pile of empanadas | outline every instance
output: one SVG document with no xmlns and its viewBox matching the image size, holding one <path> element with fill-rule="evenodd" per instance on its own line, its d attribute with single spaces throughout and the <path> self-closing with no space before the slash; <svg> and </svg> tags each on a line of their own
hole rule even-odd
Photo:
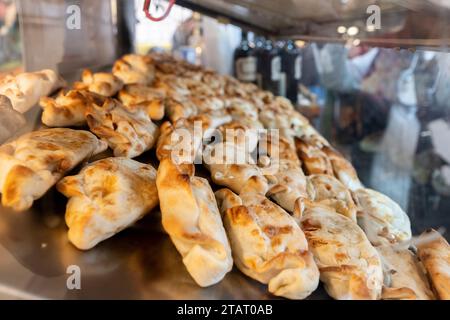
<svg viewBox="0 0 450 320">
<path fill-rule="evenodd" d="M 337 299 L 450 299 L 450 246 L 438 232 L 425 232 L 418 240 L 412 238 L 409 217 L 395 202 L 386 196 L 364 187 L 351 163 L 332 147 L 293 106 L 290 101 L 236 80 L 162 54 L 141 55 L 129 54 L 114 63 L 111 73 L 84 71 L 81 80 L 52 97 L 47 96 L 60 85 L 58 77 L 49 71 L 9 79 L 0 89 L 0 93 L 15 110 L 24 111 L 40 100 L 43 123 L 47 128 L 26 134 L 0 147 L 0 186 L 2 205 L 21 211 L 28 209 L 53 186 L 69 198 L 66 211 L 69 239 L 78 249 L 87 250 L 133 224 L 159 204 L 163 226 L 180 254 L 188 272 L 199 286 L 211 286 L 221 281 L 234 265 L 247 276 L 266 285 L 271 294 L 291 299 L 304 299 L 316 290 L 321 280 L 330 297 Z M 132 159 L 152 151 L 160 162 L 158 168 Z M 115 156 L 89 162 L 93 156 L 105 151 L 109 147 Z M 209 173 L 210 180 L 196 175 L 195 167 L 201 163 Z M 35 90 L 28 88 L 31 81 Z"/>
</svg>

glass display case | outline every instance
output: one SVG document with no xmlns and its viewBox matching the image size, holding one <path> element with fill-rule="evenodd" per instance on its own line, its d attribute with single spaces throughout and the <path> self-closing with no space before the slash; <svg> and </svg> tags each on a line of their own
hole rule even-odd
<svg viewBox="0 0 450 320">
<path fill-rule="evenodd" d="M 185 0 L 167 1 L 121 0 L 0 0 L 0 84 L 13 75 L 45 69 L 53 70 L 64 79 L 68 88 L 75 88 L 87 67 L 94 72 L 109 72 L 117 60 L 126 53 L 155 54 L 165 51 L 196 65 L 212 69 L 225 76 L 235 76 L 245 82 L 263 86 L 262 77 L 271 78 L 270 86 L 263 87 L 276 95 L 287 95 L 296 111 L 300 112 L 335 149 L 351 162 L 363 186 L 379 191 L 391 199 L 410 217 L 412 236 L 411 247 L 415 248 L 418 235 L 430 228 L 437 230 L 448 241 L 450 237 L 450 88 L 450 2 L 443 0 L 374 1 L 340 0 L 231 0 Z M 161 211 L 158 206 L 149 214 L 113 237 L 86 251 L 75 248 L 67 237 L 66 198 L 53 186 L 29 208 L 21 213 L 0 204 L 0 298 L 47 299 L 279 299 L 267 291 L 267 286 L 247 277 L 235 266 L 220 283 L 203 289 L 195 283 L 183 264 L 183 260 L 161 223 Z M 0 90 L 0 144 L 5 144 L 26 133 L 47 127 L 41 122 L 42 110 L 37 104 L 20 113 L 9 110 Z M 157 170 L 159 163 L 155 148 L 134 158 L 141 163 L 151 163 Z M 287 57 L 289 53 L 293 61 L 286 65 L 280 59 L 279 76 L 273 79 L 273 57 Z M 81 289 L 69 286 L 74 265 L 81 270 Z M 307 299 L 330 299 L 322 283 Z M 220 189 L 211 179 L 207 168 L 196 165 L 196 175 L 208 178 L 214 191 Z M 258 50 L 266 52 L 264 67 L 268 76 L 262 74 L 256 60 L 262 61 Z M 160 16 L 166 12 L 168 16 L 162 21 L 150 21 L 147 15 Z M 74 174 L 80 171 L 80 165 L 69 171 Z M 163 118 L 153 121 L 160 128 Z M 0 167 L 0 183 L 5 179 Z"/>
</svg>

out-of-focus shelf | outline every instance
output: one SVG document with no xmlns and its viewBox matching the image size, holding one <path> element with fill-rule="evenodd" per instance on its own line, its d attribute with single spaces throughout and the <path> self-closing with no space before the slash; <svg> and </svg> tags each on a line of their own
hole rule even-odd
<svg viewBox="0 0 450 320">
<path fill-rule="evenodd" d="M 361 43 L 381 47 L 430 48 L 436 50 L 446 50 L 450 44 L 450 4 L 431 0 L 405 0 L 399 1 L 381 0 L 376 2 L 376 7 L 380 9 L 380 30 L 367 30 L 367 21 L 373 12 L 367 8 L 375 3 L 369 0 L 350 0 L 346 1 L 336 0 L 280 0 L 276 1 L 268 0 L 176 0 L 177 4 L 216 18 L 220 21 L 235 24 L 245 29 L 252 30 L 260 34 L 276 38 L 293 38 L 307 41 L 328 42 L 344 42 L 348 39 L 337 32 L 337 26 L 355 26 L 359 28 L 359 32 L 351 38 L 358 38 Z"/>
</svg>

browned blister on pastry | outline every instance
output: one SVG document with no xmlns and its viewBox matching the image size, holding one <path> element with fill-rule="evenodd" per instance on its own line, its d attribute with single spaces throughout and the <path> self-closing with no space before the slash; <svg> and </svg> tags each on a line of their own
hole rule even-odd
<svg viewBox="0 0 450 320">
<path fill-rule="evenodd" d="M 114 99 L 107 99 L 101 107 L 94 104 L 88 106 L 86 113 L 86 117 L 90 130 L 102 139 L 104 139 L 113 150 L 115 156 L 122 156 L 130 158 L 136 157 L 153 147 L 156 142 L 159 131 L 157 126 L 153 123 L 148 115 L 142 110 L 136 110 L 133 112 L 128 111 L 120 102 Z"/>
<path fill-rule="evenodd" d="M 153 60 L 148 56 L 133 54 L 125 55 L 115 62 L 112 71 L 115 76 L 122 80 L 123 84 L 139 84 L 148 85 L 152 83 L 154 79 L 155 75 L 155 68 L 153 64 Z"/>
<path fill-rule="evenodd" d="M 382 265 L 378 252 L 370 243 L 364 233 L 354 221 L 338 213 L 332 208 L 318 204 L 307 205 L 299 223 L 306 236 L 310 248 L 320 271 L 320 277 L 329 295 L 335 299 L 342 300 L 372 300 L 381 298 L 383 280 Z"/>
<path fill-rule="evenodd" d="M 219 282 L 231 270 L 233 263 L 231 251 L 213 192 L 207 180 L 194 175 L 195 167 L 191 164 L 177 165 L 168 158 L 164 158 L 160 163 L 157 175 L 157 185 L 163 226 L 183 258 L 183 262 L 191 275 L 198 285 L 205 287 Z"/>
<path fill-rule="evenodd" d="M 255 176 L 265 179 L 263 171 L 256 164 L 244 148 L 231 142 L 220 142 L 206 149 L 203 155 L 204 164 L 210 172 L 212 180 L 215 184 L 229 188 L 236 193 L 240 193 L 242 188 L 250 177 Z"/>
<path fill-rule="evenodd" d="M 295 221 L 288 213 L 264 196 L 268 187 L 264 179 L 253 177 L 247 181 L 239 196 L 228 189 L 222 189 L 216 192 L 216 197 L 222 214 L 225 227 L 229 236 L 233 252 L 234 260 L 238 268 L 246 275 L 262 283 L 267 284 L 270 292 L 275 295 L 293 299 L 303 299 L 310 295 L 318 286 L 319 278 L 319 273 L 303 233 Z"/>
<path fill-rule="evenodd" d="M 259 129 L 253 128 L 251 124 L 247 125 L 245 121 L 234 120 L 224 124 L 219 127 L 216 133 L 217 139 L 214 139 L 214 142 L 228 142 L 246 150 L 250 153 L 254 151 L 258 145 L 259 137 Z"/>
<path fill-rule="evenodd" d="M 301 201 L 309 198 L 307 181 L 296 153 L 295 147 L 292 140 L 286 137 L 276 135 L 272 136 L 270 133 L 262 135 L 259 145 L 259 149 L 263 154 L 267 154 L 270 164 L 272 172 L 264 175 L 269 180 L 270 188 L 267 195 L 279 205 L 289 212 L 293 212 L 297 201 Z"/>
<path fill-rule="evenodd" d="M 156 154 L 159 160 L 169 156 L 175 163 L 194 163 L 195 160 L 202 156 L 203 141 L 208 138 L 208 133 L 213 133 L 215 128 L 230 120 L 229 116 L 211 117 L 207 115 L 200 115 L 198 116 L 192 116 L 188 118 L 181 118 L 173 123 L 168 121 L 162 124 L 160 129 L 161 133 L 157 143 Z"/>
<path fill-rule="evenodd" d="M 10 99 L 13 109 L 21 113 L 24 113 L 38 103 L 40 98 L 50 95 L 53 92 L 65 85 L 65 81 L 56 73 L 52 70 L 47 69 L 36 72 L 22 73 L 16 76 L 7 76 L 0 81 L 0 95 L 3 95 Z"/>
<path fill-rule="evenodd" d="M 367 188 L 363 188 L 352 192 L 353 197 L 358 207 L 358 214 L 357 212 L 358 223 L 365 232 L 371 243 L 376 246 L 381 245 L 393 245 L 407 242 L 412 238 L 411 224 L 408 216 L 400 206 L 394 201 L 385 195 L 373 190 Z"/>
<path fill-rule="evenodd" d="M 389 300 L 432 300 L 434 297 L 427 280 L 426 276 L 423 271 L 416 256 L 408 249 L 395 248 L 394 246 L 380 246 L 376 248 L 379 253 L 383 263 L 384 282 L 382 299 Z"/>
<path fill-rule="evenodd" d="M 123 88 L 123 84 L 122 80 L 110 73 L 103 72 L 95 73 L 88 69 L 85 69 L 82 74 L 82 81 L 74 83 L 74 89 L 81 90 L 87 90 L 90 92 L 103 96 L 107 97 L 111 97 L 115 95 Z"/>
<path fill-rule="evenodd" d="M 88 92 L 76 90 L 71 90 L 67 92 L 60 91 L 56 98 L 44 97 L 40 99 L 40 106 L 42 107 L 43 111 L 41 119 L 46 126 L 53 127 L 78 126 L 82 126 L 86 124 L 86 119 L 85 115 L 88 105 L 93 104 L 102 105 L 104 98 Z"/>
<path fill-rule="evenodd" d="M 363 188 L 363 186 L 359 179 L 355 169 L 354 169 L 353 165 L 338 152 L 330 147 L 326 146 L 321 149 L 328 157 L 330 160 L 333 168 L 334 174 L 347 188 L 353 191 L 358 189 Z"/>
<path fill-rule="evenodd" d="M 302 163 L 306 175 L 318 174 L 322 174 L 333 175 L 333 168 L 330 160 L 326 154 L 319 148 L 301 139 L 295 138 L 295 143 L 298 155 Z"/>
<path fill-rule="evenodd" d="M 337 213 L 341 214 L 349 218 L 356 223 L 357 221 L 357 208 L 350 192 L 341 182 L 332 176 L 319 174 L 308 176 L 308 181 L 311 185 L 310 192 L 310 198 L 315 202 L 329 206 L 335 209 Z"/>
<path fill-rule="evenodd" d="M 165 100 L 165 113 L 172 122 L 175 122 L 179 120 L 184 118 L 188 118 L 194 116 L 198 114 L 198 110 L 194 103 L 188 98 L 181 98 L 175 99 L 170 97 Z"/>
<path fill-rule="evenodd" d="M 89 132 L 62 128 L 55 128 L 36 131 L 26 134 L 11 142 L 0 147 L 0 185 L 2 196 L 2 204 L 18 211 L 27 210 L 32 206 L 33 202 L 41 197 L 59 180 L 69 171 L 81 162 L 100 152 L 106 150 L 106 145 Z"/>
<path fill-rule="evenodd" d="M 163 91 L 167 98 L 168 97 L 176 99 L 180 99 L 188 97 L 191 95 L 191 92 L 182 78 L 172 75 L 163 74 L 156 72 L 154 81 L 152 84 L 152 88 Z"/>
<path fill-rule="evenodd" d="M 440 300 L 450 300 L 450 246 L 446 240 L 435 230 L 430 230 L 423 233 L 419 238 L 419 244 L 417 245 L 419 258 L 425 267 L 434 289 Z"/>
<path fill-rule="evenodd" d="M 69 228 L 68 235 L 70 241 L 78 248 L 84 250 L 91 249 L 100 242 L 110 237 L 131 225 L 153 209 L 158 203 L 158 197 L 156 185 L 156 171 L 151 165 L 143 164 L 128 158 L 106 158 L 90 164 L 83 168 L 79 174 L 63 178 L 57 185 L 58 190 L 69 198 L 66 210 L 66 223 Z"/>
<path fill-rule="evenodd" d="M 136 109 L 142 109 L 146 111 L 152 120 L 160 120 L 164 117 L 165 111 L 165 94 L 163 90 L 159 90 L 154 88 L 142 85 L 136 84 L 125 86 L 119 93 L 119 99 L 128 109 L 132 111 Z"/>
</svg>

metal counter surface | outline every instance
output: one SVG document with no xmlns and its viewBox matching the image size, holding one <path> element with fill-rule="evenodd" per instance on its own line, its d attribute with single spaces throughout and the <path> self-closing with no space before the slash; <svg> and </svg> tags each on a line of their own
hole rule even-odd
<svg viewBox="0 0 450 320">
<path fill-rule="evenodd" d="M 93 249 L 85 252 L 78 250 L 68 242 L 64 216 L 66 199 L 53 188 L 45 197 L 37 201 L 31 211 L 19 213 L 3 208 L 0 213 L 0 293 L 23 299 L 272 299 L 276 298 L 268 293 L 265 286 L 245 276 L 236 269 L 229 273 L 221 283 L 208 288 L 201 288 L 195 284 L 183 265 L 181 257 L 161 227 L 159 211 L 152 212 L 134 226 L 101 243 Z M 81 290 L 68 290 L 66 283 L 70 274 L 66 273 L 69 265 L 76 265 L 80 267 L 81 275 Z M 309 299 L 326 299 L 327 295 L 321 287 Z"/>
</svg>

